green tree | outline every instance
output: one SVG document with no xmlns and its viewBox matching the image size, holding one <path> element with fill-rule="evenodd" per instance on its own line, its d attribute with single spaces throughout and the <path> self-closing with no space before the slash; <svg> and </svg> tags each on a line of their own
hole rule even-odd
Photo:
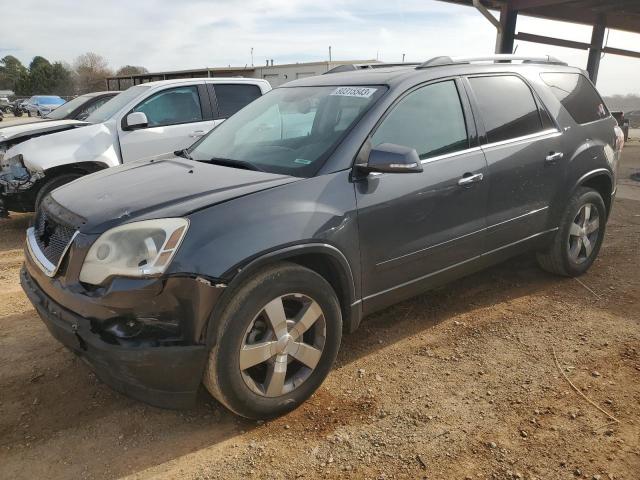
<svg viewBox="0 0 640 480">
<path fill-rule="evenodd" d="M 15 57 L 11 55 L 8 55 L 0 60 L 0 89 L 8 89 L 16 91 L 17 85 L 21 78 L 22 77 L 28 74 L 26 67 Z"/>
<path fill-rule="evenodd" d="M 53 67 L 49 61 L 43 57 L 36 55 L 30 64 L 29 69 L 30 84 L 33 94 L 48 94 L 52 93 L 52 85 Z"/>
<path fill-rule="evenodd" d="M 19 95 L 50 94 L 66 96 L 73 95 L 75 91 L 74 80 L 74 75 L 69 66 L 61 62 L 56 62 L 52 63 L 42 56 L 36 56 L 31 62 L 28 70 L 24 69 L 15 84 L 15 92 Z"/>
<path fill-rule="evenodd" d="M 72 96 L 75 92 L 75 77 L 73 72 L 69 66 L 61 62 L 56 62 L 52 64 L 50 81 L 51 83 L 51 93 L 62 96 Z"/>
</svg>

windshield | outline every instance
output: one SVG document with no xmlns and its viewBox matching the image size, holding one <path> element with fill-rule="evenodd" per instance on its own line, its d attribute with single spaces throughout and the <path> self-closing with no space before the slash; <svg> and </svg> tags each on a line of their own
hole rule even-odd
<svg viewBox="0 0 640 480">
<path fill-rule="evenodd" d="M 65 103 L 65 102 L 62 98 L 58 97 L 46 96 L 40 96 L 42 97 L 37 97 L 37 100 L 39 104 L 46 105 L 60 105 Z"/>
<path fill-rule="evenodd" d="M 188 151 L 192 158 L 201 161 L 209 161 L 217 159 L 247 163 L 259 170 L 275 173 L 304 177 L 314 176 L 326 158 L 351 127 L 382 94 L 386 89 L 380 86 L 332 87 L 293 87 L 276 89 L 254 101 L 222 123 Z"/>
<path fill-rule="evenodd" d="M 117 95 L 103 105 L 88 116 L 85 121 L 95 124 L 105 122 L 129 103 L 136 98 L 141 95 L 150 87 L 141 85 L 137 85 L 129 88 L 123 92 Z"/>
<path fill-rule="evenodd" d="M 54 110 L 45 117 L 48 119 L 53 119 L 58 120 L 66 118 L 72 111 L 79 107 L 93 97 L 86 95 L 84 96 L 80 96 L 73 99 Z"/>
</svg>

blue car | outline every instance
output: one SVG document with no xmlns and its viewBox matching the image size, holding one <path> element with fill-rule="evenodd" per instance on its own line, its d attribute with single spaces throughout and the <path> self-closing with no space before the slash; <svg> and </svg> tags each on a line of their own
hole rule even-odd
<svg viewBox="0 0 640 480">
<path fill-rule="evenodd" d="M 31 97 L 26 104 L 26 108 L 28 116 L 36 115 L 37 116 L 42 117 L 48 114 L 61 105 L 65 103 L 65 100 L 58 96 L 53 96 L 37 95 Z"/>
</svg>

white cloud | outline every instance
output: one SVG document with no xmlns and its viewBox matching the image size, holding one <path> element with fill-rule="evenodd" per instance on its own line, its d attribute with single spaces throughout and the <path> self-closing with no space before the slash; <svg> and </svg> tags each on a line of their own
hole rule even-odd
<svg viewBox="0 0 640 480">
<path fill-rule="evenodd" d="M 94 51 L 106 57 L 114 68 L 127 64 L 143 65 L 152 70 L 172 70 L 213 66 L 250 64 L 252 46 L 256 65 L 271 57 L 278 63 L 326 59 L 331 44 L 334 59 L 373 59 L 378 54 L 385 61 L 400 61 L 404 53 L 407 61 L 416 61 L 439 55 L 471 55 L 492 53 L 496 30 L 474 9 L 434 1 L 412 0 L 297 0 L 188 0 L 177 2 L 173 0 L 102 1 L 90 0 L 61 0 L 54 2 L 39 0 L 22 0 L 12 5 L 11 16 L 20 19 L 20 27 L 4 28 L 0 45 L 0 55 L 13 54 L 27 64 L 35 54 L 54 60 L 71 61 L 82 52 Z M 606 94 L 640 92 L 640 60 L 608 56 L 603 59 L 599 87 Z M 588 27 L 520 17 L 518 30 L 588 42 L 591 32 Z M 581 67 L 586 66 L 586 52 L 518 42 L 518 53 L 553 54 Z M 609 45 L 631 49 L 638 47 L 640 36 L 621 32 L 611 32 Z"/>
</svg>

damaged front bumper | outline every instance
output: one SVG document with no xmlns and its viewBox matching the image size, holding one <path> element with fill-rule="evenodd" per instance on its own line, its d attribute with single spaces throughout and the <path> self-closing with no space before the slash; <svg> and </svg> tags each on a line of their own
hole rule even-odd
<svg viewBox="0 0 640 480">
<path fill-rule="evenodd" d="M 11 210 L 24 211 L 22 204 L 30 204 L 33 196 L 31 190 L 44 176 L 44 172 L 33 172 L 26 168 L 21 154 L 7 159 L 0 156 L 0 217 L 7 216 L 8 214 L 7 210 Z"/>
<path fill-rule="evenodd" d="M 55 338 L 89 363 L 99 378 L 116 390 L 152 405 L 164 408 L 187 408 L 194 404 L 207 360 L 208 350 L 205 340 L 206 328 L 214 306 L 222 290 L 194 278 L 115 279 L 108 287 L 90 291 L 74 280 L 78 259 L 77 250 L 66 259 L 62 274 L 50 279 L 25 252 L 25 263 L 21 273 L 21 285 L 45 324 Z"/>
</svg>

